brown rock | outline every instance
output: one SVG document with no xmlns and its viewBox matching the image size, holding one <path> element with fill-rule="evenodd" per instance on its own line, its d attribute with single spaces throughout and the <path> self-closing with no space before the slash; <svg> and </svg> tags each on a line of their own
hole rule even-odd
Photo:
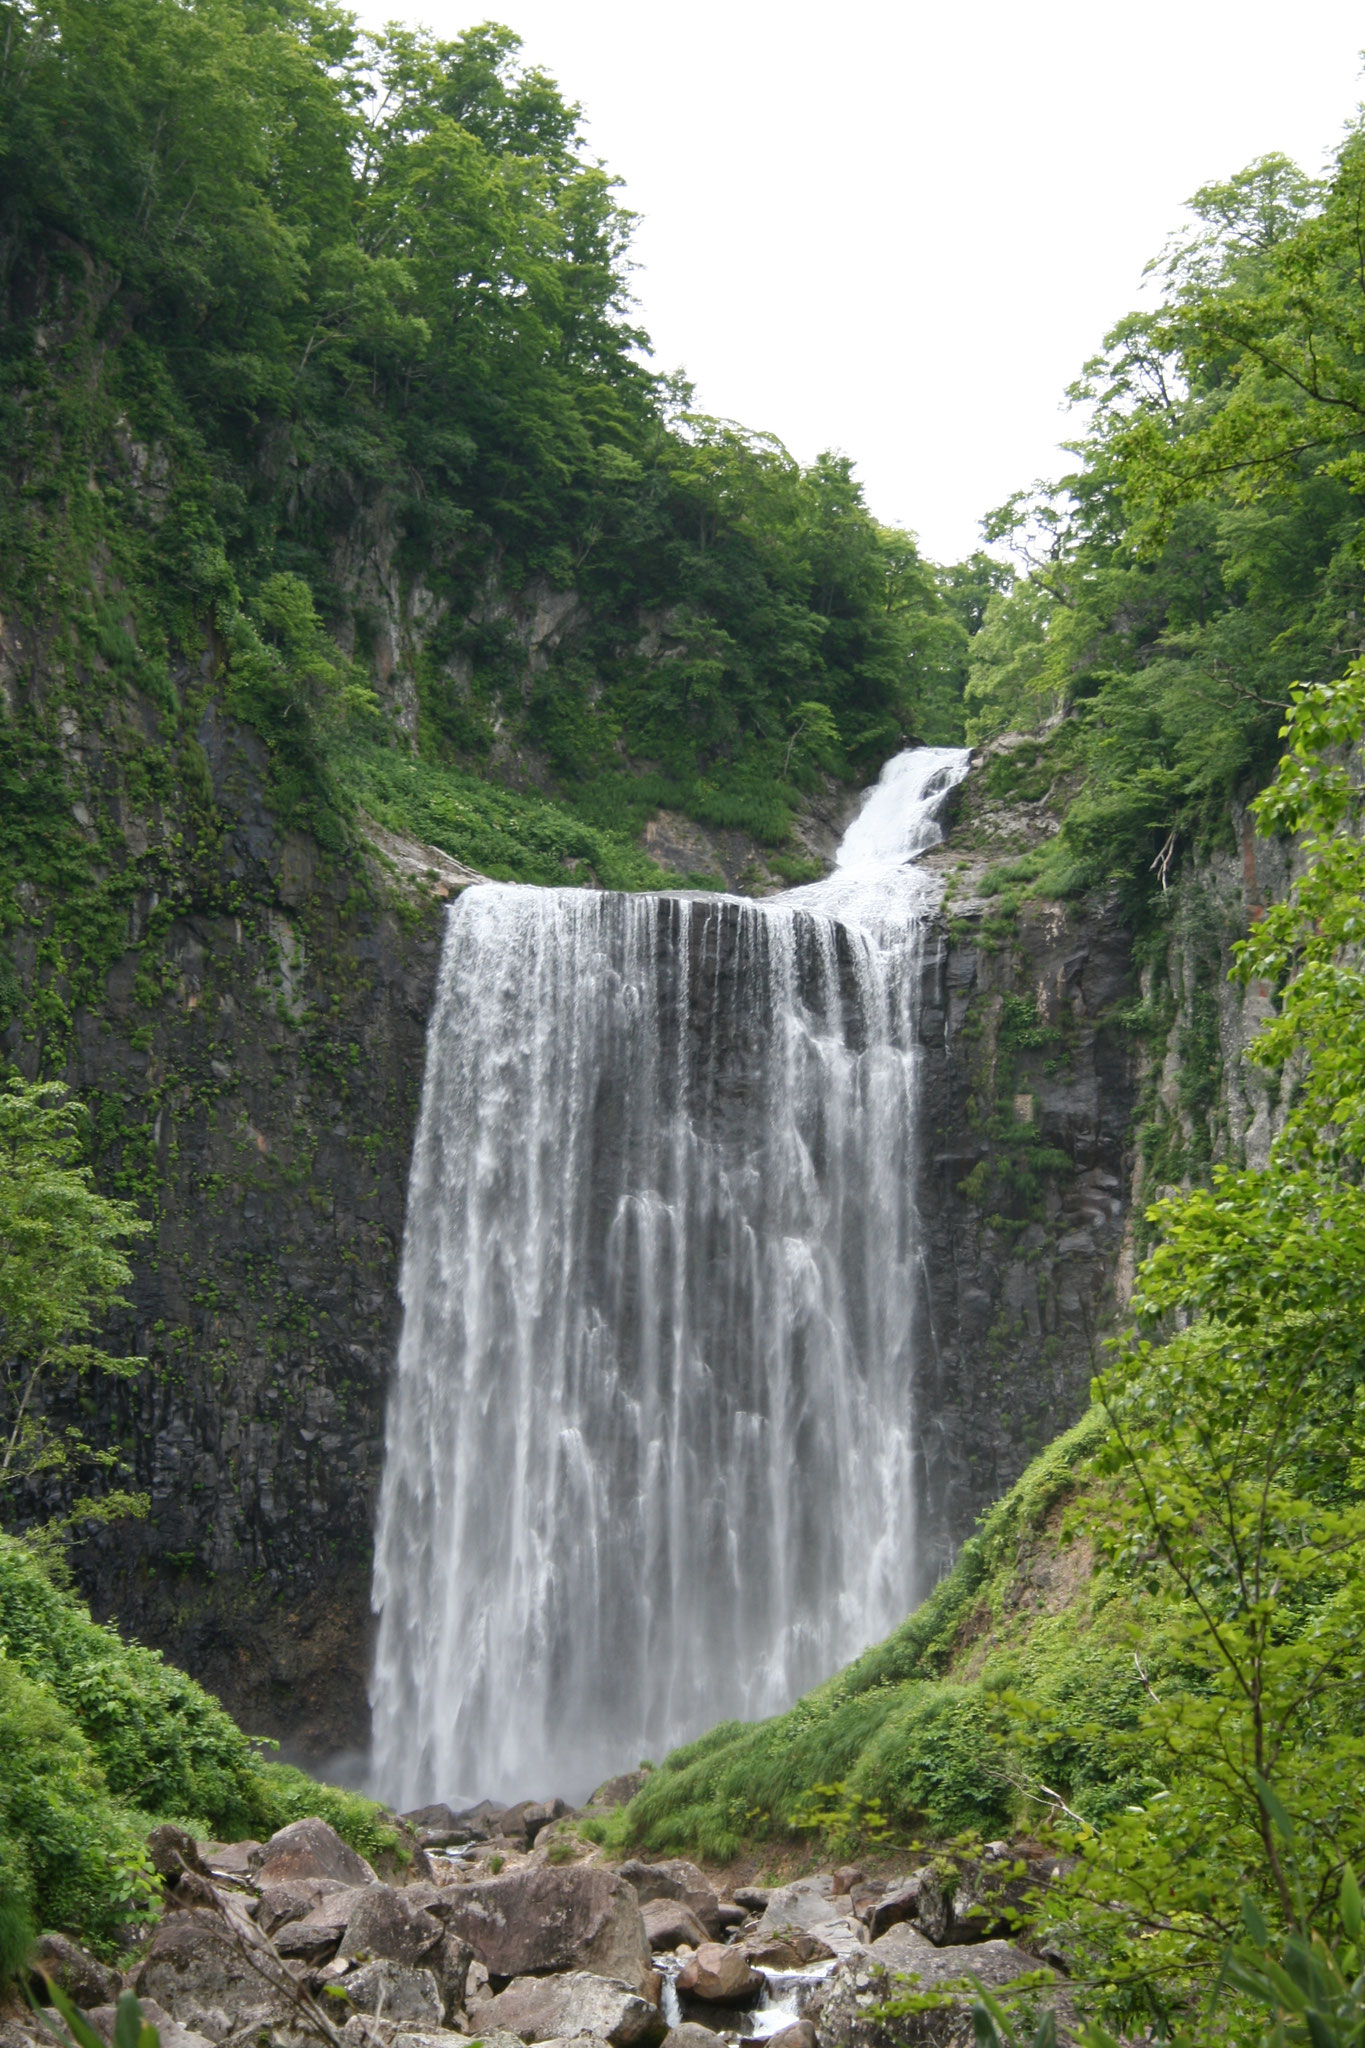
<svg viewBox="0 0 1365 2048">
<path fill-rule="evenodd" d="M 742 1944 L 755 1966 L 782 1971 L 804 1968 L 814 1962 L 833 1959 L 836 1951 L 816 1935 L 800 1929 L 791 1929 L 785 1935 L 764 1937 L 755 1935 Z"/>
<path fill-rule="evenodd" d="M 262 1888 L 296 1878 L 332 1878 L 350 1886 L 377 1883 L 375 1871 L 325 1822 L 316 1818 L 306 1818 L 279 1830 L 264 1846 L 253 1853 L 249 1862 L 256 1881 Z"/>
<path fill-rule="evenodd" d="M 665 2036 L 662 2048 L 716 2048 L 717 2036 L 713 2029 L 694 2021 L 683 2021 Z"/>
<path fill-rule="evenodd" d="M 651 1901 L 669 1899 L 684 1903 L 699 1921 L 709 1939 L 718 1940 L 723 1932 L 718 1899 L 699 1867 L 684 1859 L 671 1859 L 654 1863 L 631 1859 L 619 1866 L 618 1874 L 634 1886 L 642 1906 Z"/>
<path fill-rule="evenodd" d="M 716 1943 L 705 1943 L 685 1964 L 676 1981 L 678 1992 L 710 2003 L 736 2005 L 750 2003 L 764 1987 L 763 1977 L 753 1968 L 748 1953 L 741 1947 L 729 1947 Z"/>
<path fill-rule="evenodd" d="M 677 1899 L 654 1899 L 643 1904 L 641 1910 L 650 1951 L 671 1951 L 685 1944 L 697 1949 L 708 1940 L 707 1933 L 696 1916 L 685 1903 Z"/>
<path fill-rule="evenodd" d="M 92 1957 L 67 1935 L 57 1932 L 45 1932 L 39 1936 L 31 1955 L 31 1965 L 54 1983 L 82 2009 L 117 2003 L 121 1985 L 118 1973 Z"/>
<path fill-rule="evenodd" d="M 801 2018 L 794 2024 L 769 2037 L 767 2048 L 819 2048 L 817 2032 L 811 2022 Z"/>
<path fill-rule="evenodd" d="M 635 1991 L 642 1989 L 653 1966 L 637 1897 L 630 1886 L 604 1867 L 582 1865 L 530 1866 L 497 1877 L 477 1879 L 444 1892 L 441 1913 L 451 1931 L 466 1941 L 493 1976 L 513 1977 L 554 1970 L 578 1970 L 616 1979 Z"/>
<path fill-rule="evenodd" d="M 851 1894 L 856 1887 L 865 1881 L 865 1873 L 858 1866 L 844 1866 L 833 1873 L 833 1889 L 836 1894 Z"/>
</svg>

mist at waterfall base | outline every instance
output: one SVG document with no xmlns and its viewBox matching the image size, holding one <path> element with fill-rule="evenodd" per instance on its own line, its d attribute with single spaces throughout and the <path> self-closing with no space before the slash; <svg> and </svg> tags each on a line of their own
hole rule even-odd
<svg viewBox="0 0 1365 2048">
<path fill-rule="evenodd" d="M 404 1318 L 388 1424 L 376 1550 L 372 1784 L 393 1805 L 560 1794 L 571 1797 L 726 1720 L 778 1712 L 901 1620 L 917 1592 L 913 1531 L 918 963 L 938 886 L 910 863 L 941 836 L 935 813 L 967 767 L 964 750 L 917 748 L 890 761 L 846 835 L 829 878 L 768 900 L 485 885 L 468 889 L 449 913 L 410 1182 L 401 1289 Z"/>
</svg>

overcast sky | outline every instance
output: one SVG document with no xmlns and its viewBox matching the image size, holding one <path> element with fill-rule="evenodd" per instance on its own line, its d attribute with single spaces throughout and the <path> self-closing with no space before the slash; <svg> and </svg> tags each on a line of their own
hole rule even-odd
<svg viewBox="0 0 1365 2048">
<path fill-rule="evenodd" d="M 397 15 L 447 34 L 489 17 L 507 22 L 587 114 L 590 146 L 624 181 L 624 200 L 638 212 L 636 291 L 660 368 L 687 370 L 702 408 L 775 433 L 804 461 L 833 446 L 853 456 L 876 515 L 914 528 L 930 555 L 953 560 L 978 544 L 977 520 L 1013 490 L 1059 468 L 1063 391 L 1114 320 L 1136 302 L 1145 261 L 1159 251 L 1193 189 L 1277 148 L 1316 172 L 1360 100 L 1365 6 L 1332 0 L 1270 6 L 1263 0 L 1147 0 L 1145 5 L 845 0 L 771 6 L 752 0 L 473 0 L 393 0 L 363 9 L 368 20 Z"/>
</svg>

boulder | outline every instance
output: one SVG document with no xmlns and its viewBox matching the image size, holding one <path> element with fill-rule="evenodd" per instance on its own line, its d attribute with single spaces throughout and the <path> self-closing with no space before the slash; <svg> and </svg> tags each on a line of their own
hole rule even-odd
<svg viewBox="0 0 1365 2048">
<path fill-rule="evenodd" d="M 633 1885 L 642 1906 L 652 1901 L 666 1899 L 684 1903 L 704 1928 L 707 1938 L 717 1940 L 721 1938 L 723 1928 L 716 1894 L 698 1867 L 685 1859 L 674 1859 L 653 1863 L 632 1859 L 619 1866 L 618 1873 Z"/>
<path fill-rule="evenodd" d="M 441 1999 L 434 1975 L 427 1969 L 405 1965 L 387 1958 L 377 1958 L 348 1974 L 343 1981 L 347 1999 L 353 2011 L 424 2029 L 438 2030 L 442 2021 Z"/>
<path fill-rule="evenodd" d="M 717 1901 L 716 1915 L 722 1934 L 732 1928 L 742 1925 L 748 1916 L 744 1908 L 731 1901 L 721 1899 Z"/>
<path fill-rule="evenodd" d="M 415 1833 L 423 1848 L 444 1847 L 479 1838 L 476 1830 L 458 1816 L 447 1804 L 437 1802 L 399 1816 Z"/>
<path fill-rule="evenodd" d="M 512 1977 L 547 1971 L 585 1971 L 622 1982 L 635 1992 L 643 1991 L 652 1975 L 651 1957 L 638 1900 L 631 1886 L 602 1866 L 546 1864 L 450 1887 L 443 1895 L 442 1915 L 449 1930 L 464 1940 L 493 1976 Z"/>
<path fill-rule="evenodd" d="M 314 1964 L 328 1960 L 336 1951 L 358 1898 L 367 1887 L 339 1886 L 324 1897 L 301 1918 L 282 1925 L 274 1937 L 275 1945 L 281 1956 Z"/>
<path fill-rule="evenodd" d="M 201 1856 L 196 1841 L 188 1831 L 172 1823 L 163 1823 L 153 1828 L 146 1839 L 145 1846 L 153 1867 L 166 1884 L 173 1884 L 187 1871 L 207 1879 L 210 1871 Z"/>
<path fill-rule="evenodd" d="M 676 1980 L 678 1993 L 713 2004 L 740 2005 L 752 2003 L 764 1988 L 764 1979 L 753 1966 L 744 1948 L 705 1942 L 684 1965 Z"/>
<path fill-rule="evenodd" d="M 122 1986 L 119 1974 L 91 1956 L 67 1935 L 57 1932 L 45 1932 L 38 1937 L 30 1956 L 30 1965 L 53 1982 L 82 2009 L 116 2004 Z"/>
<path fill-rule="evenodd" d="M 594 1790 L 587 1802 L 588 1807 L 594 1809 L 618 1807 L 629 1803 L 643 1787 L 650 1773 L 643 1771 L 635 1771 L 610 1778 Z"/>
<path fill-rule="evenodd" d="M 717 2035 L 712 2029 L 693 2021 L 684 2021 L 667 2033 L 661 2048 L 717 2048 Z"/>
<path fill-rule="evenodd" d="M 907 1921 L 898 1923 L 872 1943 L 867 1953 L 870 1960 L 894 1971 L 919 1971 L 924 1968 L 937 1968 L 931 1959 L 939 1953 L 913 1923 Z"/>
<path fill-rule="evenodd" d="M 479 2007 L 480 2036 L 485 2026 L 504 2029 L 528 2044 L 552 2039 L 589 2033 L 613 2044 L 613 2048 L 638 2048 L 657 2042 L 668 2029 L 657 2007 L 624 1984 L 587 1971 L 549 1977 L 518 1976 L 504 1991 Z"/>
<path fill-rule="evenodd" d="M 817 2017 L 820 2048 L 970 2048 L 976 2037 L 970 2009 L 976 1993 L 968 1978 L 975 1977 L 997 1994 L 1015 1980 L 1039 1969 L 1036 1960 L 1004 1941 L 990 1941 L 965 1949 L 936 1949 L 926 1942 L 914 1962 L 900 1967 L 915 1970 L 917 1982 L 870 1960 L 840 1966 L 823 1993 Z M 876 2009 L 912 1989 L 917 1994 L 939 1995 L 941 2002 L 889 2018 Z"/>
<path fill-rule="evenodd" d="M 861 1916 L 872 1940 L 876 1939 L 894 1925 L 917 1918 L 921 1880 L 918 1874 L 884 1891 L 876 1898 L 866 1902 Z"/>
<path fill-rule="evenodd" d="M 835 1894 L 852 1894 L 855 1888 L 865 1882 L 865 1873 L 859 1866 L 849 1865 L 836 1870 L 833 1875 L 833 1890 Z"/>
<path fill-rule="evenodd" d="M 331 1878 L 352 1886 L 377 1883 L 375 1870 L 326 1823 L 318 1818 L 305 1818 L 280 1830 L 250 1856 L 249 1865 L 256 1882 L 261 1888 L 296 1878 Z"/>
<path fill-rule="evenodd" d="M 815 1928 L 839 1917 L 841 1910 L 834 1902 L 832 1879 L 828 1875 L 798 1880 L 770 1891 L 758 1929 L 760 1935 L 775 1934 L 791 1928 Z"/>
<path fill-rule="evenodd" d="M 1036 1896 L 1072 1866 L 1075 1859 L 1024 1853 L 1015 1854 L 1002 1844 L 992 1845 L 981 1859 L 939 1859 L 922 1871 L 916 1917 L 923 1932 L 937 1945 L 957 1945 L 1016 1935 L 1031 1916 Z"/>
<path fill-rule="evenodd" d="M 296 2008 L 287 1991 L 271 1980 L 280 1967 L 260 1951 L 260 1969 L 252 1963 L 250 1944 L 216 1916 L 203 1913 L 176 1913 L 163 1920 L 155 1931 L 148 1952 L 134 1973 L 132 1986 L 141 2000 L 153 2000 L 182 2026 L 218 2042 L 246 2028 L 290 2028 Z"/>
<path fill-rule="evenodd" d="M 817 1936 L 801 1929 L 792 1929 L 786 1935 L 765 1937 L 755 1934 L 746 1940 L 742 1946 L 755 1966 L 778 1971 L 789 1971 L 802 1969 L 813 1963 L 833 1959 L 837 1951 Z"/>
<path fill-rule="evenodd" d="M 767 2048 L 820 2048 L 816 2028 L 807 2019 L 801 2019 L 768 2038 Z"/>
<path fill-rule="evenodd" d="M 196 1844 L 202 1863 L 215 1875 L 246 1880 L 252 1873 L 252 1857 L 263 1848 L 259 1842 L 249 1839 L 237 1843 L 201 1842 Z"/>
<path fill-rule="evenodd" d="M 418 1964 L 445 1937 L 441 1922 L 420 1907 L 414 1908 L 402 1893 L 387 1885 L 378 1884 L 350 1893 L 351 1907 L 337 1951 L 340 1957 L 371 1956 L 411 1966 Z"/>
<path fill-rule="evenodd" d="M 738 1886 L 733 1889 L 733 1896 L 736 1903 L 751 1912 L 763 1912 L 767 1906 L 771 1893 L 769 1888 L 756 1886 Z"/>
<path fill-rule="evenodd" d="M 162 2048 L 213 2048 L 207 2036 L 182 2026 L 153 1999 L 140 2000 L 143 2022 L 156 2027 Z M 99 2004 L 86 2010 L 86 2017 L 98 2035 L 107 2043 L 112 2043 L 117 2014 L 117 2002 Z"/>
<path fill-rule="evenodd" d="M 691 1909 L 682 1900 L 665 1898 L 647 1901 L 641 1908 L 647 1940 L 651 1951 L 671 1951 L 684 1943 L 696 1949 L 708 1940 L 707 1932 Z"/>
<path fill-rule="evenodd" d="M 302 1878 L 266 1887 L 260 1896 L 255 1915 L 258 1926 L 267 1937 L 273 1937 L 286 1925 L 303 1919 L 318 1905 L 342 1892 L 350 1895 L 354 1890 L 335 1879 L 323 1878 Z"/>
</svg>

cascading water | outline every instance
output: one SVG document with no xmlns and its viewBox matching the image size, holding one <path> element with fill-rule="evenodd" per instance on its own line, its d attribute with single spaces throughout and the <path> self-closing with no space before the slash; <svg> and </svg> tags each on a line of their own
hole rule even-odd
<svg viewBox="0 0 1365 2048">
<path fill-rule="evenodd" d="M 401 1287 L 405 1319 L 389 1417 L 375 1569 L 374 1782 L 395 1803 L 586 1789 L 726 1717 L 773 1713 L 900 1620 L 913 1596 L 912 1446 L 917 959 L 934 885 L 907 863 L 940 836 L 933 813 L 968 761 L 962 750 L 918 749 L 891 762 L 848 832 L 830 878 L 761 904 L 725 897 L 636 896 L 497 885 L 471 887 L 450 912 L 412 1169 Z"/>
</svg>

